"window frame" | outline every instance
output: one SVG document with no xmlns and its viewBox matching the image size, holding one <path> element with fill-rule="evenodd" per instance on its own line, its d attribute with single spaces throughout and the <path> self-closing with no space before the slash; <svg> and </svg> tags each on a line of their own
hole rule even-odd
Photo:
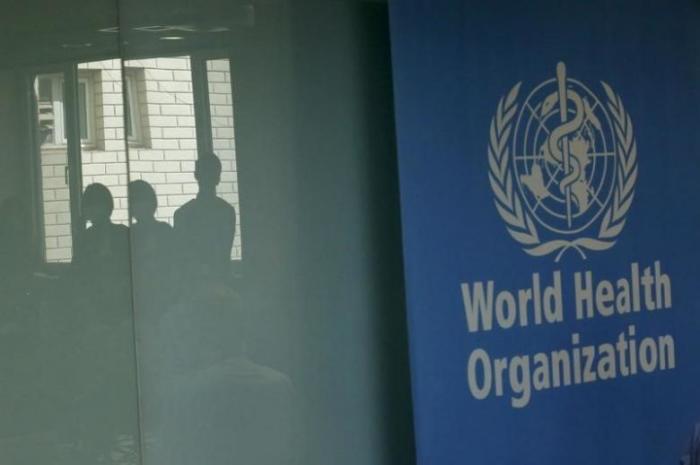
<svg viewBox="0 0 700 465">
<path fill-rule="evenodd" d="M 123 75 L 123 82 L 125 109 L 124 107 L 125 139 L 129 145 L 138 147 L 144 145 L 144 133 L 142 121 L 139 96 L 137 70 L 133 70 L 125 67 Z M 132 132 L 131 136 L 128 131 Z"/>
<path fill-rule="evenodd" d="M 51 101 L 53 108 L 54 138 L 54 142 L 44 144 L 47 149 L 64 149 L 68 144 L 65 114 L 65 83 L 64 76 L 59 73 L 53 73 L 51 74 L 45 74 L 43 77 L 50 80 L 51 90 Z M 78 90 L 81 84 L 85 84 L 85 93 L 83 97 L 85 104 L 86 131 L 87 137 L 81 139 L 81 146 L 85 148 L 90 148 L 95 146 L 95 126 L 96 120 L 94 104 L 94 79 L 90 76 L 81 73 L 78 77 Z M 81 111 L 80 104 L 78 102 L 78 110 Z"/>
</svg>

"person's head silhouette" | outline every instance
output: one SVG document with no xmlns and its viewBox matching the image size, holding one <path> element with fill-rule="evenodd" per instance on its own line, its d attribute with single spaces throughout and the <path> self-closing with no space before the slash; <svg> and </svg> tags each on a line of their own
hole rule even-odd
<svg viewBox="0 0 700 465">
<path fill-rule="evenodd" d="M 114 206 L 113 198 L 108 188 L 102 184 L 95 183 L 88 186 L 84 191 L 82 199 L 83 215 L 85 220 L 90 221 L 93 225 L 97 225 L 109 223 Z"/>
<path fill-rule="evenodd" d="M 147 182 L 142 180 L 136 180 L 129 183 L 128 191 L 131 213 L 138 223 L 143 223 L 150 222 L 155 220 L 155 213 L 157 209 L 157 198 L 156 193 L 152 186 Z"/>
<path fill-rule="evenodd" d="M 198 159 L 195 164 L 195 171 L 194 175 L 199 185 L 200 192 L 207 193 L 215 193 L 216 187 L 219 184 L 221 175 L 222 167 L 221 162 L 217 156 L 213 153 L 207 153 Z"/>
</svg>

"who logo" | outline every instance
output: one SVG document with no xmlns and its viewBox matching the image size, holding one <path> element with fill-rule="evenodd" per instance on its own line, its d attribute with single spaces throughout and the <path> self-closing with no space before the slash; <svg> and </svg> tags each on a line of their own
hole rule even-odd
<svg viewBox="0 0 700 465">
<path fill-rule="evenodd" d="M 496 207 L 510 234 L 528 254 L 535 256 L 555 255 L 557 263 L 566 251 L 575 250 L 585 259 L 587 251 L 601 251 L 611 248 L 624 228 L 626 216 L 632 204 L 637 173 L 637 152 L 632 123 L 618 95 L 606 83 L 601 82 L 605 98 L 604 102 L 582 82 L 568 77 L 565 64 L 560 62 L 556 68 L 556 76 L 539 84 L 520 102 L 519 97 L 521 83 L 516 84 L 499 102 L 490 126 L 490 141 L 488 149 L 489 179 L 494 194 Z"/>
</svg>

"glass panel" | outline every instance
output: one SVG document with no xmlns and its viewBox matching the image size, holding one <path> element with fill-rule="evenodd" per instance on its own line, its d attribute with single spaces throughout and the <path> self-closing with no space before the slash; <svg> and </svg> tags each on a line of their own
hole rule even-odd
<svg viewBox="0 0 700 465">
<path fill-rule="evenodd" d="M 214 153 L 220 158 L 222 166 L 221 181 L 217 189 L 220 196 L 235 208 L 237 226 L 231 256 L 235 260 L 242 259 L 242 249 L 239 200 L 233 112 L 233 100 L 230 61 L 226 59 L 207 60 L 207 75 L 209 110 L 211 120 L 212 142 Z"/>
<path fill-rule="evenodd" d="M 88 104 L 89 98 L 88 93 L 89 89 L 88 82 L 81 80 L 78 85 L 79 111 L 80 136 L 82 141 L 87 141 L 89 138 L 89 129 L 91 125 L 88 120 Z"/>
<path fill-rule="evenodd" d="M 59 74 L 45 74 L 34 77 L 35 99 L 37 103 L 36 126 L 37 130 L 38 152 L 41 177 L 40 190 L 40 215 L 42 220 L 41 229 L 43 233 L 43 256 L 47 263 L 66 263 L 72 260 L 72 230 L 67 147 L 63 140 L 63 133 L 65 135 L 62 85 L 63 76 Z"/>
<path fill-rule="evenodd" d="M 101 83 L 102 63 L 79 64 L 80 81 L 70 73 L 30 75 L 21 68 L 0 75 L 0 139 L 7 150 L 0 153 L 0 209 L 3 219 L 0 229 L 0 348 L 5 357 L 0 357 L 0 462 L 4 465 L 43 464 L 76 465 L 115 464 L 136 465 L 138 458 L 137 394 L 130 279 L 129 238 L 126 224 L 126 165 L 122 119 L 118 107 L 121 97 L 118 71 L 115 86 L 91 90 L 93 83 Z M 77 128 L 70 128 L 69 120 L 78 121 L 81 136 L 100 133 L 100 147 L 83 149 L 83 178 L 72 177 L 65 169 L 78 160 Z M 66 98 L 65 89 L 75 89 L 79 99 Z M 82 225 L 73 224 L 71 218 L 81 218 Z M 80 196 L 80 183 L 87 187 Z M 108 139 L 103 134 L 114 131 Z"/>
</svg>

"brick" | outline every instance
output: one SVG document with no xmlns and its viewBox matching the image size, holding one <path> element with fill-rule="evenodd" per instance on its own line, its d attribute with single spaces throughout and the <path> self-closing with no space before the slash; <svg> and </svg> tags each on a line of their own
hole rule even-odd
<svg viewBox="0 0 700 465">
<path fill-rule="evenodd" d="M 132 161 L 129 166 L 130 171 L 137 172 L 150 172 L 154 171 L 154 163 L 155 162 L 149 161 Z M 161 170 L 155 170 L 156 172 Z"/>
<path fill-rule="evenodd" d="M 157 186 L 156 191 L 159 196 L 164 195 L 181 194 L 183 193 L 182 184 L 163 184 Z"/>
<path fill-rule="evenodd" d="M 43 180 L 42 189 L 49 189 L 62 188 L 66 187 L 65 179 L 61 176 L 62 177 L 50 177 Z"/>
<path fill-rule="evenodd" d="M 176 57 L 174 58 L 157 58 L 157 64 L 158 68 L 162 68 L 171 69 L 178 70 L 176 69 L 183 70 L 190 69 L 190 62 L 189 58 L 181 57 Z"/>
<path fill-rule="evenodd" d="M 126 173 L 126 164 L 122 163 L 110 163 L 112 164 L 108 164 L 104 165 L 106 174 L 122 174 Z"/>
<path fill-rule="evenodd" d="M 109 184 L 105 184 L 108 185 L 112 194 L 114 198 L 123 197 L 127 197 L 127 188 L 125 183 L 121 185 Z"/>
<path fill-rule="evenodd" d="M 211 92 L 218 94 L 229 95 L 231 94 L 231 85 L 228 83 L 222 82 L 224 83 L 210 83 L 209 88 L 210 86 Z"/>
<path fill-rule="evenodd" d="M 227 103 L 226 96 L 225 94 L 215 93 L 217 94 L 210 94 L 209 99 L 212 106 L 212 110 L 216 110 L 220 107 L 224 107 Z M 213 114 L 219 115 L 219 112 L 212 111 Z"/>
<path fill-rule="evenodd" d="M 174 80 L 178 81 L 182 81 L 191 82 L 192 80 L 192 76 L 191 71 L 185 71 L 175 70 L 177 71 L 173 71 L 173 76 Z"/>
<path fill-rule="evenodd" d="M 71 224 L 71 216 L 70 212 L 66 212 L 68 213 L 60 213 L 56 214 L 57 222 L 59 224 Z"/>
<path fill-rule="evenodd" d="M 104 93 L 102 96 L 103 105 L 104 104 L 114 105 L 116 107 L 123 106 L 123 97 L 121 93 Z"/>
<path fill-rule="evenodd" d="M 188 195 L 168 195 L 167 198 L 167 204 L 168 206 L 172 206 L 179 207 L 183 205 L 187 202 L 192 199 L 192 196 Z"/>
<path fill-rule="evenodd" d="M 193 106 L 185 104 L 174 104 L 170 105 L 161 105 L 161 115 L 189 116 L 193 114 Z"/>
<path fill-rule="evenodd" d="M 112 116 L 108 117 L 104 117 L 103 119 L 105 128 L 123 128 L 124 124 L 123 118 L 115 116 Z"/>
<path fill-rule="evenodd" d="M 196 137 L 195 128 L 163 128 L 163 135 L 165 138 L 176 139 L 183 139 L 188 138 L 192 139 Z"/>
<path fill-rule="evenodd" d="M 157 161 L 153 163 L 153 170 L 156 172 L 180 172 L 181 170 L 180 162 L 174 161 Z"/>
<path fill-rule="evenodd" d="M 56 200 L 67 200 L 70 198 L 70 194 L 69 189 L 64 187 L 65 188 L 55 189 L 54 192 Z"/>
<path fill-rule="evenodd" d="M 169 139 L 171 138 L 164 139 L 160 139 L 152 138 L 151 145 L 152 149 L 176 149 L 180 148 L 180 144 L 179 144 L 177 139 Z"/>
<path fill-rule="evenodd" d="M 50 225 L 55 225 L 59 224 L 57 219 L 57 215 L 55 214 L 49 213 L 45 213 L 44 216 L 44 224 L 45 226 Z"/>
<path fill-rule="evenodd" d="M 229 139 L 233 139 L 234 137 L 234 129 L 231 127 L 227 128 L 221 127 L 214 129 L 215 136 L 216 138 Z"/>
<path fill-rule="evenodd" d="M 103 151 L 99 152 L 92 152 L 92 163 L 116 163 L 118 160 L 117 156 L 117 152 L 112 152 Z M 123 142 L 116 141 L 119 147 L 123 149 Z M 109 141 L 105 141 L 106 144 Z"/>
<path fill-rule="evenodd" d="M 83 164 L 82 171 L 83 175 L 101 175 L 106 173 L 106 165 L 101 163 L 92 163 L 88 164 Z"/>
<path fill-rule="evenodd" d="M 65 224 L 63 225 L 49 225 L 45 226 L 45 232 L 47 236 L 61 236 L 70 235 L 71 233 L 70 225 Z"/>
<path fill-rule="evenodd" d="M 162 127 L 178 127 L 178 118 L 174 116 L 151 116 L 149 119 L 149 123 L 153 128 L 153 126 Z"/>
<path fill-rule="evenodd" d="M 136 179 L 141 179 L 152 184 L 166 183 L 166 175 L 163 173 L 135 173 L 135 175 L 131 178 Z"/>
<path fill-rule="evenodd" d="M 190 82 L 186 81 L 158 81 L 158 90 L 166 92 L 190 92 L 192 91 Z"/>
<path fill-rule="evenodd" d="M 153 81 L 173 80 L 173 74 L 172 70 L 168 69 L 170 67 L 160 66 L 160 64 L 152 68 L 145 70 L 145 78 L 146 82 Z"/>
<path fill-rule="evenodd" d="M 179 102 L 177 102 L 174 94 L 162 92 L 150 92 L 148 95 L 148 100 L 150 104 L 175 104 Z"/>
<path fill-rule="evenodd" d="M 104 148 L 106 152 L 110 152 L 123 151 L 125 148 L 125 141 L 121 140 L 115 140 L 117 139 L 113 140 L 105 140 L 104 144 Z"/>
<path fill-rule="evenodd" d="M 110 187 L 118 184 L 119 181 L 117 176 L 115 175 L 104 175 L 100 176 L 94 176 L 93 179 L 95 183 L 100 183 Z M 115 196 L 115 192 L 112 192 L 112 195 Z"/>
<path fill-rule="evenodd" d="M 209 60 L 207 64 L 208 69 L 216 71 L 223 71 L 227 72 L 230 70 L 229 59 L 219 59 L 217 60 Z"/>
<path fill-rule="evenodd" d="M 164 152 L 161 150 L 137 149 L 131 151 L 132 157 L 133 159 L 145 161 L 147 160 L 152 161 L 159 160 L 163 160 L 164 156 Z"/>
<path fill-rule="evenodd" d="M 179 160 L 196 160 L 196 152 L 192 150 L 169 150 L 164 152 L 164 159 L 172 161 Z"/>
<path fill-rule="evenodd" d="M 178 116 L 177 119 L 177 126 L 182 127 L 195 127 L 195 118 L 192 116 Z"/>
<path fill-rule="evenodd" d="M 197 148 L 197 143 L 196 139 L 192 138 L 190 139 L 181 139 L 179 142 L 179 149 L 196 150 Z"/>
<path fill-rule="evenodd" d="M 179 183 L 177 182 L 186 183 L 190 183 L 195 182 L 194 173 L 189 173 L 174 172 L 166 174 L 166 179 L 168 183 Z"/>
<path fill-rule="evenodd" d="M 215 105 L 217 106 L 213 107 L 211 113 L 216 116 L 221 116 L 232 117 L 233 115 L 233 110 L 232 106 L 228 105 Z"/>
<path fill-rule="evenodd" d="M 209 83 L 222 82 L 226 82 L 226 73 L 219 71 L 209 71 L 207 74 L 207 78 L 209 82 Z"/>
</svg>

